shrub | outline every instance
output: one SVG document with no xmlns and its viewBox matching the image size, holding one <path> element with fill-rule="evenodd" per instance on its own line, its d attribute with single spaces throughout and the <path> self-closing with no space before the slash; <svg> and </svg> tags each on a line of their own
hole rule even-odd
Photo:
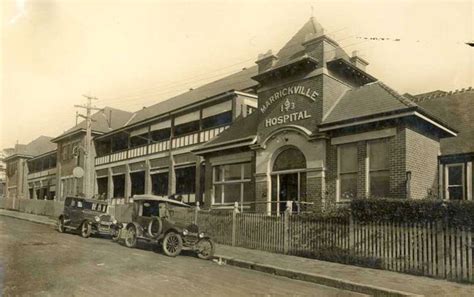
<svg viewBox="0 0 474 297">
<path fill-rule="evenodd" d="M 378 198 L 376 199 L 356 199 L 351 202 L 351 211 L 354 219 L 361 222 L 380 221 L 390 221 L 410 223 L 418 223 L 444 221 L 452 226 L 474 227 L 474 201 L 457 201 L 427 200 L 414 200 Z"/>
</svg>

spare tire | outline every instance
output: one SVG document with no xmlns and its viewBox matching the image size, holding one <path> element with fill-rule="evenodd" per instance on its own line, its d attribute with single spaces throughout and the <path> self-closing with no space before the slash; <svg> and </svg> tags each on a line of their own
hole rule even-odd
<svg viewBox="0 0 474 297">
<path fill-rule="evenodd" d="M 148 235 L 152 238 L 158 238 L 162 231 L 162 222 L 160 218 L 158 217 L 153 217 L 148 226 L 147 231 L 148 231 Z"/>
</svg>

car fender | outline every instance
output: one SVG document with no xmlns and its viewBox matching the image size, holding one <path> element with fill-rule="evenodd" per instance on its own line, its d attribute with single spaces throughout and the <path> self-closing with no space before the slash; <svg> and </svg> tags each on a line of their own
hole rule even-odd
<svg viewBox="0 0 474 297">
<path fill-rule="evenodd" d="M 63 214 L 61 214 L 58 218 L 59 220 L 63 219 L 65 224 L 70 222 L 70 220 L 67 215 Z"/>
<path fill-rule="evenodd" d="M 174 232 L 180 235 L 181 237 L 182 235 L 182 231 L 183 233 L 182 229 L 180 230 L 179 228 L 173 227 L 171 227 L 165 230 L 163 230 L 163 235 L 168 234 L 166 233 Z"/>
</svg>

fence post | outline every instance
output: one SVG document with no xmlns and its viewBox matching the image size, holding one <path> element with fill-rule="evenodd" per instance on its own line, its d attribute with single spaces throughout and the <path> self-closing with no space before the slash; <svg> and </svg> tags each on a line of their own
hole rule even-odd
<svg viewBox="0 0 474 297">
<path fill-rule="evenodd" d="M 437 251 L 436 256 L 438 265 L 437 270 L 437 275 L 444 278 L 448 276 L 445 270 L 445 253 L 444 238 L 445 234 L 443 221 L 439 220 L 436 223 L 436 233 L 437 247 Z"/>
<path fill-rule="evenodd" d="M 349 248 L 352 253 L 354 251 L 355 243 L 355 236 L 354 219 L 352 213 L 351 213 L 349 217 Z"/>
<path fill-rule="evenodd" d="M 200 209 L 200 202 L 198 201 L 197 200 L 195 209 L 194 214 L 194 224 L 198 225 L 197 224 L 198 218 L 198 213 Z"/>
<path fill-rule="evenodd" d="M 286 208 L 284 214 L 284 254 L 288 254 L 289 252 L 289 237 L 290 229 L 289 225 L 290 221 L 290 217 L 292 212 L 292 201 L 287 201 L 286 204 Z"/>
<path fill-rule="evenodd" d="M 235 246 L 236 244 L 236 223 L 237 225 L 236 218 L 238 212 L 239 214 L 239 211 L 238 202 L 235 202 L 232 214 L 232 246 Z"/>
</svg>

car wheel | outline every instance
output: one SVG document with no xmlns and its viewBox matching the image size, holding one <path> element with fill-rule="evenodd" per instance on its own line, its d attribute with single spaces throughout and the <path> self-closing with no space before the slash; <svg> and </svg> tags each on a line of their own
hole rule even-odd
<svg viewBox="0 0 474 297">
<path fill-rule="evenodd" d="M 111 236 L 113 241 L 116 242 L 120 239 L 121 235 L 121 229 L 117 228 L 113 228 L 111 231 Z"/>
<path fill-rule="evenodd" d="M 127 232 L 125 240 L 125 245 L 130 248 L 134 248 L 136 246 L 137 240 L 137 235 L 136 228 L 133 226 L 131 226 L 127 228 Z"/>
<path fill-rule="evenodd" d="M 171 257 L 175 257 L 180 254 L 183 244 L 182 239 L 180 235 L 174 232 L 170 232 L 165 235 L 165 236 L 163 240 L 163 250 L 166 255 Z"/>
<path fill-rule="evenodd" d="M 65 232 L 64 221 L 64 217 L 63 219 L 62 217 L 58 219 L 58 230 L 60 233 L 64 233 Z"/>
<path fill-rule="evenodd" d="M 88 222 L 89 221 L 84 221 L 81 225 L 81 235 L 83 238 L 87 238 L 90 237 L 92 231 L 91 226 Z"/>
<path fill-rule="evenodd" d="M 149 234 L 151 238 L 158 238 L 162 231 L 162 223 L 159 217 L 154 217 L 150 222 L 148 226 L 148 234 Z"/>
<path fill-rule="evenodd" d="M 201 239 L 196 245 L 197 255 L 200 259 L 208 260 L 210 259 L 214 256 L 215 246 L 214 242 L 210 239 L 206 238 L 205 239 Z"/>
</svg>

